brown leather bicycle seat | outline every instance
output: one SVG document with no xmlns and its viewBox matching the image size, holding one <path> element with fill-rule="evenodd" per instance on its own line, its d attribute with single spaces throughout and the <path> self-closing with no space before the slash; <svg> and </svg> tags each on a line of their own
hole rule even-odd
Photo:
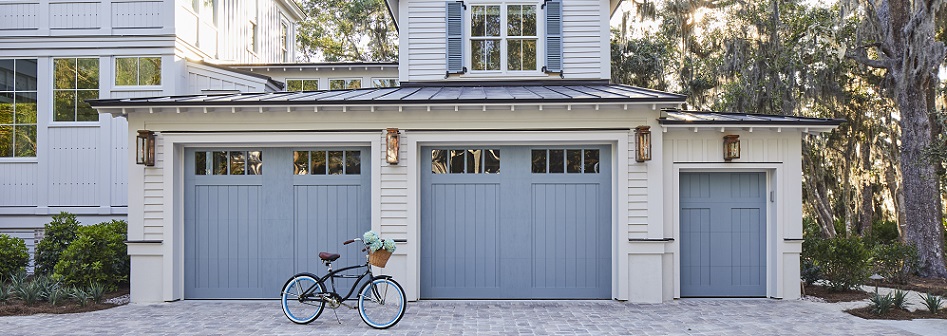
<svg viewBox="0 0 947 336">
<path fill-rule="evenodd" d="M 336 260 L 340 258 L 340 254 L 325 252 L 321 252 L 320 251 L 319 256 L 322 260 L 331 262 Z"/>
</svg>

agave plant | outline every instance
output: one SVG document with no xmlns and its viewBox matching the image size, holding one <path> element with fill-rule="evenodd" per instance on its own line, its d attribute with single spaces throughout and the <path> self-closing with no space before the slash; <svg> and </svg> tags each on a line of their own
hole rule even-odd
<svg viewBox="0 0 947 336">
<path fill-rule="evenodd" d="M 95 303 L 101 303 L 105 292 L 105 287 L 103 284 L 95 282 L 97 283 L 90 283 L 86 290 L 91 300 Z"/>
<path fill-rule="evenodd" d="M 870 307 L 872 312 L 876 314 L 881 315 L 888 313 L 894 305 L 893 303 L 894 299 L 889 293 L 883 296 L 877 293 L 870 299 Z"/>
<path fill-rule="evenodd" d="M 73 286 L 69 291 L 69 297 L 77 302 L 81 306 L 85 307 L 91 298 L 91 295 L 84 290 L 80 288 Z"/>
<path fill-rule="evenodd" d="M 908 294 L 908 292 L 899 289 L 894 291 L 893 295 L 892 300 L 893 307 L 899 309 L 906 310 L 910 303 L 908 303 L 906 298 Z"/>
<path fill-rule="evenodd" d="M 926 293 L 926 295 L 921 295 L 919 292 L 918 295 L 922 300 L 923 305 L 926 307 L 931 314 L 937 314 L 942 306 L 942 298 L 938 296 L 934 295 L 930 293 Z"/>
</svg>

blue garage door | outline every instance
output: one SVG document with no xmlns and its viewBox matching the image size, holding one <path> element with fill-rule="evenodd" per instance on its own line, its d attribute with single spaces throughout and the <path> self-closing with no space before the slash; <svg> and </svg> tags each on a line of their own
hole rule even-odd
<svg viewBox="0 0 947 336">
<path fill-rule="evenodd" d="M 341 241 L 359 236 L 370 228 L 369 153 L 368 148 L 289 148 L 229 149 L 188 149 L 185 154 L 184 234 L 185 272 L 185 299 L 216 299 L 277 298 L 282 285 L 294 273 L 304 271 L 323 273 L 325 269 L 317 257 L 318 251 L 337 251 L 343 255 L 338 265 L 352 264 L 364 257 L 354 249 L 342 249 Z"/>
<path fill-rule="evenodd" d="M 421 298 L 609 298 L 611 291 L 610 237 L 611 209 L 611 164 L 609 146 L 528 147 L 477 146 L 473 147 L 422 147 L 421 282 Z"/>
<path fill-rule="evenodd" d="M 765 173 L 682 173 L 680 177 L 681 297 L 765 297 L 766 269 L 765 252 L 766 220 Z"/>
</svg>

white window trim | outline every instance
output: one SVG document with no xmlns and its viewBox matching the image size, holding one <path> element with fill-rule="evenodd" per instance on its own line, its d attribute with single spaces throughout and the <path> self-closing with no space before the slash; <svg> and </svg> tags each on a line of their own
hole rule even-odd
<svg viewBox="0 0 947 336">
<path fill-rule="evenodd" d="M 52 75 L 50 78 L 53 84 L 52 94 L 50 100 L 51 107 L 49 110 L 50 121 L 48 127 L 99 127 L 103 117 L 100 113 L 98 120 L 94 121 L 55 121 L 55 92 L 58 90 L 70 90 L 77 91 L 77 89 L 55 89 L 55 60 L 60 59 L 94 59 L 99 62 L 99 81 L 97 90 L 99 94 L 97 99 L 107 98 L 102 93 L 107 90 L 103 89 L 103 75 L 106 73 L 103 71 L 102 60 L 99 56 L 70 56 L 68 57 L 53 57 L 50 62 L 50 72 Z M 120 88 L 134 88 L 135 91 L 140 90 L 141 86 L 117 86 Z M 115 76 L 111 76 L 112 84 L 114 85 Z M 114 58 L 111 67 L 114 68 Z"/>
<path fill-rule="evenodd" d="M 389 87 L 375 87 L 374 81 L 379 80 L 394 80 L 398 86 L 400 86 L 400 82 L 398 78 L 396 77 L 374 77 L 372 78 L 371 79 L 371 84 L 372 88 L 391 88 Z"/>
<path fill-rule="evenodd" d="M 317 84 L 317 90 L 327 90 L 323 88 L 323 84 L 320 78 L 313 78 L 309 77 L 311 78 L 285 78 L 284 81 L 285 85 L 286 83 L 286 88 L 285 88 L 288 92 L 289 81 L 315 81 Z"/>
<path fill-rule="evenodd" d="M 260 13 L 259 7 L 260 5 L 258 0 L 251 0 L 246 3 L 253 6 L 252 16 L 249 17 L 248 22 L 248 34 L 247 38 L 254 36 L 252 43 L 248 43 L 247 47 L 247 51 L 253 55 L 258 57 L 260 42 L 259 11 Z"/>
<path fill-rule="evenodd" d="M 350 81 L 354 80 L 358 80 L 360 85 L 359 88 L 365 88 L 365 83 L 364 78 L 358 77 L 340 77 L 338 78 L 329 78 L 327 81 L 327 85 L 326 90 L 333 90 L 331 86 L 332 86 L 332 81 L 337 80 Z M 347 89 L 351 89 L 349 88 L 344 88 Z"/>
<path fill-rule="evenodd" d="M 544 1 L 504 1 L 474 0 L 466 3 L 467 8 L 464 12 L 464 64 L 468 71 L 461 77 L 494 77 L 498 75 L 503 75 L 507 77 L 550 77 L 542 71 L 544 65 L 545 45 L 545 10 L 542 5 Z M 501 20 L 501 41 L 507 41 L 506 28 L 507 5 L 536 5 L 536 39 L 537 43 L 536 52 L 536 60 L 537 70 L 507 70 L 508 65 L 507 52 L 507 43 L 501 42 L 500 54 L 501 70 L 474 70 L 472 66 L 472 57 L 471 30 L 473 6 L 481 6 L 485 5 L 499 5 Z"/>
<path fill-rule="evenodd" d="M 284 42 L 280 45 L 281 53 L 280 62 L 292 62 L 295 55 L 293 55 L 294 48 L 290 47 L 295 45 L 293 37 L 293 31 L 290 22 L 282 15 L 280 15 L 280 28 L 285 27 L 286 31 L 286 38 Z"/>
<path fill-rule="evenodd" d="M 114 91 L 133 91 L 156 90 L 162 90 L 165 81 L 164 74 L 165 60 L 162 55 L 138 55 L 136 56 L 118 56 L 112 57 L 110 66 L 112 70 L 110 78 L 111 90 Z M 161 64 L 158 70 L 160 80 L 162 84 L 154 85 L 142 85 L 138 84 L 132 85 L 121 85 L 117 83 L 118 70 L 117 61 L 123 58 L 134 58 L 139 59 L 137 63 L 138 64 L 137 73 L 138 71 L 137 83 L 141 82 L 140 77 L 141 67 L 140 58 L 157 58 L 160 60 Z M 100 62 L 100 73 L 101 71 L 101 60 Z M 100 91 L 102 90 L 100 84 Z"/>
</svg>

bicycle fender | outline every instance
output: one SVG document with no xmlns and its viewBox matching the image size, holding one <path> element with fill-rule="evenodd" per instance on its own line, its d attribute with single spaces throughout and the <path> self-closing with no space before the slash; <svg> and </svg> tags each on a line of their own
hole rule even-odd
<svg viewBox="0 0 947 336">
<path fill-rule="evenodd" d="M 372 280 L 383 279 L 392 279 L 393 277 L 389 275 L 377 275 L 373 277 Z"/>
<path fill-rule="evenodd" d="M 294 278 L 301 276 L 309 276 L 315 279 L 319 280 L 320 278 L 320 277 L 312 273 L 306 272 L 300 272 L 302 273 L 298 273 L 292 276 L 291 279 Z"/>
</svg>

